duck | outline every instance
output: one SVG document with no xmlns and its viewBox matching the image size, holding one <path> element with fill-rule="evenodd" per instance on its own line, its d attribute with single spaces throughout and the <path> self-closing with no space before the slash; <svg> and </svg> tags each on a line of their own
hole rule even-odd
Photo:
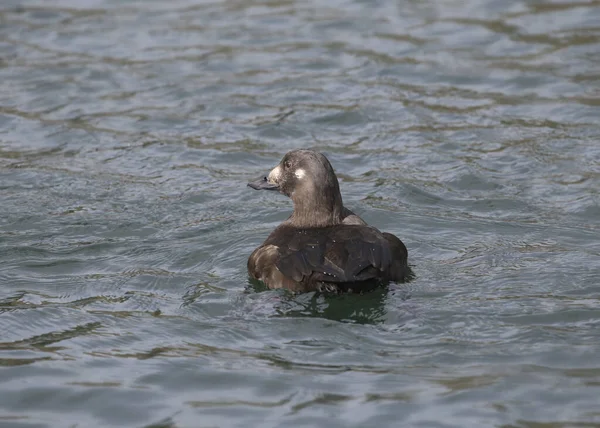
<svg viewBox="0 0 600 428">
<path fill-rule="evenodd" d="M 408 264 L 408 251 L 403 242 L 393 234 L 380 231 L 376 228 L 367 224 L 362 218 L 344 206 L 337 177 L 331 164 L 324 154 L 308 149 L 298 149 L 287 152 L 269 174 L 247 184 L 254 190 L 276 191 L 290 198 L 293 203 L 293 213 L 273 230 L 264 242 L 252 252 L 248 259 L 247 268 L 249 277 L 263 283 L 270 289 L 282 288 L 297 293 L 311 292 L 350 293 L 362 293 L 391 282 L 406 282 L 414 275 Z"/>
</svg>

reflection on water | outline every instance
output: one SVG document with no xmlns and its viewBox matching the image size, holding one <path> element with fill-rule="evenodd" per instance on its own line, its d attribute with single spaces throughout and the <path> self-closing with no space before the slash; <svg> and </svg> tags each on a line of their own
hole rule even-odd
<svg viewBox="0 0 600 428">
<path fill-rule="evenodd" d="M 5 1 L 0 6 L 0 416 L 6 426 L 236 426 L 240 424 L 267 426 L 598 426 L 600 314 L 599 273 L 600 103 L 600 3 L 548 1 L 331 1 L 322 3 L 234 1 L 115 2 L 108 0 Z M 246 257 L 291 210 L 290 199 L 247 191 L 246 182 L 298 146 L 325 151 L 339 176 L 345 204 L 375 227 L 398 235 L 407 245 L 417 278 L 409 284 L 394 284 L 363 295 L 299 295 L 257 288 L 247 282 Z"/>
<path fill-rule="evenodd" d="M 371 323 L 373 324 L 383 322 L 385 313 L 384 305 L 385 301 L 385 290 L 378 289 L 372 292 L 361 295 L 322 295 L 311 293 L 280 302 L 276 309 L 276 316 L 292 317 L 313 316 L 322 317 L 331 320 L 343 322 L 353 322 L 367 324 Z"/>
<path fill-rule="evenodd" d="M 410 287 L 406 284 L 392 284 L 377 288 L 373 291 L 362 294 L 324 294 L 311 292 L 298 295 L 283 290 L 269 291 L 263 283 L 254 279 L 249 279 L 251 286 L 247 288 L 249 293 L 267 293 L 267 297 L 261 297 L 261 304 L 253 305 L 253 309 L 264 315 L 284 317 L 319 317 L 334 321 L 367 324 L 378 324 L 385 323 L 387 312 L 385 307 L 388 299 L 393 298 L 395 304 L 403 305 L 404 301 L 410 298 Z"/>
</svg>

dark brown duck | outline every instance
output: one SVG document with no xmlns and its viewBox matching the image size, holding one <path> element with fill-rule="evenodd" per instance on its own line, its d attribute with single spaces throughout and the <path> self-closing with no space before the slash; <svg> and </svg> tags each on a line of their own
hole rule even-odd
<svg viewBox="0 0 600 428">
<path fill-rule="evenodd" d="M 340 292 L 344 291 L 361 292 L 390 281 L 402 282 L 410 278 L 412 273 L 407 263 L 407 249 L 400 239 L 389 233 L 383 233 L 371 226 L 343 205 L 337 177 L 327 158 L 320 153 L 309 150 L 295 150 L 287 153 L 276 167 L 267 176 L 247 185 L 257 190 L 276 190 L 292 199 L 294 206 L 293 214 L 274 230 L 262 245 L 251 254 L 248 260 L 248 271 L 250 276 L 265 283 L 270 288 L 285 288 L 296 292 L 319 291 Z"/>
</svg>

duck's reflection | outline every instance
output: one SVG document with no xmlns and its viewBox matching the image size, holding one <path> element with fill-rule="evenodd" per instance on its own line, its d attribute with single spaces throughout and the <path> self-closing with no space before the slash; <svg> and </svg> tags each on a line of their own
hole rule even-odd
<svg viewBox="0 0 600 428">
<path fill-rule="evenodd" d="M 363 324 L 379 324 L 385 322 L 387 313 L 386 305 L 393 295 L 392 301 L 405 300 L 410 297 L 409 288 L 403 285 L 389 284 L 363 294 L 355 294 L 351 293 L 339 294 L 315 293 L 293 294 L 283 290 L 261 292 L 261 297 L 254 302 L 262 307 L 257 311 L 275 317 L 317 317 L 336 321 Z M 260 281 L 250 280 L 249 291 L 263 291 L 268 290 Z"/>
</svg>

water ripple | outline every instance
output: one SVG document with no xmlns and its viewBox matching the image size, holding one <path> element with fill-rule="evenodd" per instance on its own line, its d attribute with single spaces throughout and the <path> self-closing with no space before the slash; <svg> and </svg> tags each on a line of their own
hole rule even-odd
<svg viewBox="0 0 600 428">
<path fill-rule="evenodd" d="M 158 2 L 59 0 L 48 6 L 35 0 L 8 0 L 0 9 L 0 229 L 0 421 L 16 426 L 197 426 L 200 419 L 205 425 L 326 426 L 593 426 L 597 423 L 599 294 L 598 290 L 600 150 L 598 144 L 600 5 L 599 1 L 543 2 L 472 0 L 465 2 L 332 1 L 321 4 L 290 1 Z M 280 291 L 266 291 L 247 281 L 246 257 L 291 210 L 289 199 L 246 190 L 245 183 L 274 165 L 285 151 L 302 146 L 325 151 L 339 175 L 345 204 L 378 227 L 401 237 L 408 247 L 417 280 L 362 296 L 289 295 Z"/>
</svg>

